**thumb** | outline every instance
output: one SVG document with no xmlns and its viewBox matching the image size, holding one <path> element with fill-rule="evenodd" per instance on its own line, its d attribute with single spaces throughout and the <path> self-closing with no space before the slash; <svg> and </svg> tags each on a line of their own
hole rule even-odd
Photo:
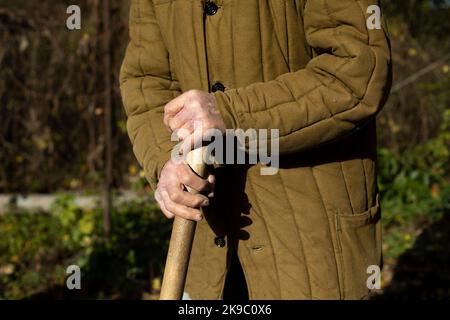
<svg viewBox="0 0 450 320">
<path fill-rule="evenodd" d="M 164 124 L 169 130 L 170 131 L 169 121 L 179 112 L 183 109 L 185 103 L 186 97 L 186 93 L 185 93 L 173 99 L 168 103 L 165 105 L 164 110 L 164 116 L 163 120 Z"/>
</svg>

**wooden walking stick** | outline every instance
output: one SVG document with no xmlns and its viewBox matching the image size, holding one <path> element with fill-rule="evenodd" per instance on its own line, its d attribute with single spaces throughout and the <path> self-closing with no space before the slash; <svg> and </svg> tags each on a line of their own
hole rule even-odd
<svg viewBox="0 0 450 320">
<path fill-rule="evenodd" d="M 172 231 L 164 273 L 160 296 L 160 300 L 180 300 L 183 294 L 188 266 L 196 225 L 196 221 L 187 220 L 176 216 L 173 223 Z M 205 166 L 203 162 L 203 147 L 191 151 L 187 156 L 187 162 L 193 171 L 201 177 L 205 176 Z M 196 193 L 198 192 L 188 187 L 187 190 L 191 193 Z"/>
</svg>

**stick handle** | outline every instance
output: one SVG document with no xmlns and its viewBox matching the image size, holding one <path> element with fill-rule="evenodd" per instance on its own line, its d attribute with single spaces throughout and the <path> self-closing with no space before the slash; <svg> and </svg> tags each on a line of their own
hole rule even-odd
<svg viewBox="0 0 450 320">
<path fill-rule="evenodd" d="M 160 300 L 181 300 L 184 290 L 185 283 L 191 250 L 195 232 L 196 222 L 178 217 L 175 217 L 173 224 L 172 231 L 164 273 L 160 296 Z M 203 158 L 204 148 L 199 148 L 190 152 L 187 156 L 187 162 L 191 169 L 203 178 L 205 174 L 205 166 L 203 163 Z M 189 193 L 198 193 L 194 190 L 187 188 Z"/>
</svg>

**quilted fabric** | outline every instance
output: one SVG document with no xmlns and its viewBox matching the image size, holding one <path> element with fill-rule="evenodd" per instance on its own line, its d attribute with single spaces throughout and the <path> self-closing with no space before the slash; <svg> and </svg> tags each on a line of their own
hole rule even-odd
<svg viewBox="0 0 450 320">
<path fill-rule="evenodd" d="M 121 89 L 128 120 L 128 131 L 137 158 L 144 169 L 151 186 L 155 188 L 161 168 L 170 157 L 170 152 L 174 145 L 162 122 L 164 105 L 179 94 L 191 89 L 209 91 L 214 83 L 221 82 L 227 90 L 213 93 L 228 129 L 280 129 L 280 171 L 274 176 L 261 176 L 261 165 L 228 165 L 212 169 L 217 177 L 216 196 L 205 214 L 206 219 L 198 224 L 189 269 L 186 290 L 193 299 L 221 299 L 231 250 L 237 250 L 247 282 L 251 299 L 358 299 L 367 297 L 367 267 L 381 264 L 380 210 L 376 181 L 376 144 L 375 117 L 386 100 L 391 80 L 390 49 L 385 27 L 369 30 L 366 25 L 368 7 L 379 1 L 354 0 L 216 0 L 217 13 L 210 16 L 204 13 L 204 0 L 132 0 L 130 26 L 131 39 L 121 71 Z M 227 247 L 215 246 L 215 237 L 225 237 Z"/>
</svg>

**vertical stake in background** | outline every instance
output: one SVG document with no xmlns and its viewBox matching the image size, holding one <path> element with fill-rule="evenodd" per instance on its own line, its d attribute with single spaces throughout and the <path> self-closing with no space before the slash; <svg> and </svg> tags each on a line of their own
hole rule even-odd
<svg viewBox="0 0 450 320">
<path fill-rule="evenodd" d="M 111 93 L 112 95 L 111 74 L 112 70 L 111 65 L 111 42 L 110 19 L 110 4 L 109 0 L 103 0 L 102 17 L 103 15 L 103 62 L 104 68 L 103 72 L 104 80 L 104 120 L 105 156 L 105 180 L 103 194 L 103 226 L 105 237 L 108 238 L 111 230 L 111 220 L 112 198 L 111 192 L 112 184 L 112 100 Z"/>
</svg>

